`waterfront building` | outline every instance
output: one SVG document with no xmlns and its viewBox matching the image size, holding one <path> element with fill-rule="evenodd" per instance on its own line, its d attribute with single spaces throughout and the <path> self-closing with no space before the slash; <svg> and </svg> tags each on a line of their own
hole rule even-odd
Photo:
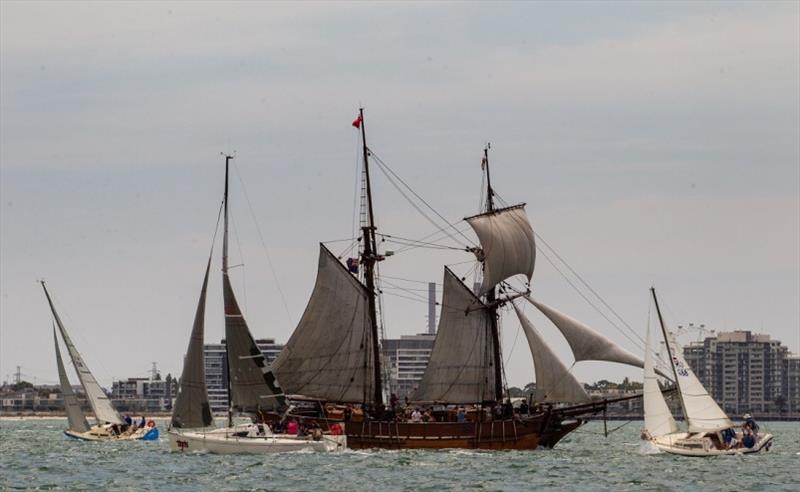
<svg viewBox="0 0 800 492">
<path fill-rule="evenodd" d="M 228 378 L 226 344 L 224 338 L 217 344 L 204 344 L 204 350 L 206 383 L 208 392 L 209 402 L 212 413 L 226 413 L 228 406 Z M 277 356 L 283 348 L 283 344 L 277 344 L 274 339 L 255 339 L 256 344 L 264 356 L 267 362 L 271 363 Z"/>
<path fill-rule="evenodd" d="M 410 397 L 417 388 L 427 367 L 435 338 L 435 334 L 427 333 L 415 335 L 405 335 L 397 339 L 388 339 L 383 341 L 383 354 L 385 362 L 384 366 L 389 368 L 390 391 L 396 394 L 401 401 L 406 395 Z"/>
<path fill-rule="evenodd" d="M 177 381 L 168 375 L 166 379 L 161 379 L 160 374 L 154 372 L 153 376 L 129 378 L 122 380 L 113 381 L 111 396 L 113 404 L 117 410 L 124 412 L 128 411 L 135 412 L 162 412 L 171 410 L 173 398 L 177 393 Z"/>
<path fill-rule="evenodd" d="M 789 414 L 800 415 L 800 355 L 789 356 L 785 359 L 784 374 L 783 411 Z"/>
<path fill-rule="evenodd" d="M 733 416 L 740 416 L 745 413 L 778 413 L 781 400 L 787 398 L 786 378 L 784 376 L 787 366 L 788 349 L 777 340 L 772 340 L 768 334 L 755 334 L 748 331 L 719 332 L 715 337 L 706 337 L 703 341 L 692 343 L 683 348 L 685 358 L 704 386 L 727 413 Z"/>
</svg>

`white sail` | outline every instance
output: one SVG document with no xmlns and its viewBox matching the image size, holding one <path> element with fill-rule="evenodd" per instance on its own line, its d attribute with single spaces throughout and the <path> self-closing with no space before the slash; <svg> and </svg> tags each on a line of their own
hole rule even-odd
<svg viewBox="0 0 800 492">
<path fill-rule="evenodd" d="M 124 421 L 118 412 L 113 407 L 110 400 L 92 374 L 74 345 L 66 331 L 57 313 L 47 290 L 43 282 L 41 283 L 43 287 L 54 318 L 67 348 L 84 391 L 91 407 L 95 415 L 96 420 L 100 423 L 108 422 L 109 423 L 124 424 Z"/>
<path fill-rule="evenodd" d="M 688 423 L 688 432 L 712 432 L 733 427 L 733 423 L 710 395 L 685 361 L 682 348 L 675 339 L 673 334 L 668 332 L 669 336 L 670 352 L 680 394 Z"/>
<path fill-rule="evenodd" d="M 577 403 L 590 401 L 590 397 L 582 386 L 545 342 L 542 336 L 531 322 L 521 311 L 514 303 L 514 308 L 524 331 L 533 357 L 536 380 L 535 402 L 564 402 Z"/>
<path fill-rule="evenodd" d="M 677 432 L 678 427 L 662 393 L 654 368 L 654 359 L 651 351 L 650 332 L 648 328 L 646 340 L 644 364 L 643 402 L 644 416 L 644 427 L 652 437 L 656 437 Z"/>
<path fill-rule="evenodd" d="M 56 358 L 63 403 L 68 420 L 68 429 L 77 432 L 87 432 L 90 428 L 67 376 L 61 355 L 56 332 L 54 325 L 53 331 L 55 346 Z"/>
<path fill-rule="evenodd" d="M 370 312 L 368 306 L 368 291 L 338 260 L 328 249 L 321 244 L 316 284 L 301 320 L 284 348 L 273 363 L 274 370 L 285 391 L 289 394 L 297 394 L 328 401 L 351 402 L 368 402 L 374 399 L 374 372 Z"/>
<path fill-rule="evenodd" d="M 576 361 L 583 361 L 587 360 L 616 362 L 641 368 L 645 365 L 641 359 L 621 347 L 583 323 L 555 309 L 526 296 L 526 299 L 539 309 L 559 329 L 570 345 Z"/>
<path fill-rule="evenodd" d="M 524 203 L 486 213 L 473 216 L 465 219 L 475 231 L 480 241 L 484 266 L 483 279 L 479 295 L 483 295 L 502 281 L 514 275 L 523 274 L 530 280 L 534 270 L 536 250 L 533 231 L 524 210 Z"/>
<path fill-rule="evenodd" d="M 443 284 L 442 309 L 436 337 L 427 368 L 416 392 L 412 398 L 416 401 L 441 401 L 451 403 L 475 403 L 495 399 L 495 377 L 492 363 L 493 357 L 493 346 L 490 325 L 490 313 L 486 306 L 446 267 Z"/>
</svg>

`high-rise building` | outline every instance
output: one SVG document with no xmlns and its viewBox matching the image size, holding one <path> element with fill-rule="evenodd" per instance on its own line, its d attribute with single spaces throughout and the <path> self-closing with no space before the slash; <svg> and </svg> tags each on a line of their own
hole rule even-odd
<svg viewBox="0 0 800 492">
<path fill-rule="evenodd" d="M 401 399 L 412 394 L 417 388 L 427 367 L 436 334 L 403 335 L 398 339 L 388 339 L 383 341 L 383 347 L 384 367 L 389 367 L 390 391 L 394 393 Z"/>
<path fill-rule="evenodd" d="M 786 398 L 785 383 L 786 359 L 789 351 L 777 340 L 773 340 L 767 334 L 754 334 L 749 331 L 719 332 L 716 337 L 708 337 L 701 342 L 694 342 L 684 348 L 684 356 L 705 387 L 726 412 L 732 415 L 741 415 L 745 413 L 777 413 L 781 397 Z"/>
<path fill-rule="evenodd" d="M 800 415 L 800 355 L 786 356 L 784 372 L 783 409 L 786 413 Z"/>
<path fill-rule="evenodd" d="M 215 413 L 226 413 L 228 406 L 228 380 L 226 347 L 225 338 L 218 344 L 204 344 L 204 350 L 206 383 L 211 411 Z M 283 344 L 276 344 L 274 339 L 255 339 L 256 344 L 264 356 L 267 362 L 271 363 L 277 356 L 283 348 Z"/>
</svg>

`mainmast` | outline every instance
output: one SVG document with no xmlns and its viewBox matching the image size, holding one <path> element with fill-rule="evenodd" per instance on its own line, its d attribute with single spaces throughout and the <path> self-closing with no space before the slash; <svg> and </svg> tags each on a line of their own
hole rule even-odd
<svg viewBox="0 0 800 492">
<path fill-rule="evenodd" d="M 672 355 L 670 343 L 671 338 L 666 329 L 657 299 L 654 287 L 651 287 L 650 289 L 655 305 L 666 347 L 668 356 L 675 380 L 676 387 L 677 387 L 682 410 L 684 417 L 687 421 L 687 427 L 688 425 L 688 415 L 686 411 L 686 407 L 683 396 L 681 392 L 677 370 L 675 366 L 675 360 Z M 650 350 L 650 347 L 646 347 L 646 350 Z"/>
<path fill-rule="evenodd" d="M 498 324 L 497 307 L 495 303 L 496 299 L 496 291 L 494 286 L 486 295 L 487 306 L 489 306 L 490 314 L 490 327 L 493 349 L 493 362 L 495 386 L 494 391 L 495 401 L 500 402 L 503 396 L 502 363 L 500 348 L 500 342 Z M 484 149 L 483 166 L 485 170 L 487 179 L 487 192 L 486 203 L 487 213 L 491 213 L 495 210 L 494 201 L 494 193 L 491 186 L 488 153 L 491 144 L 487 144 Z"/>
<path fill-rule="evenodd" d="M 369 152 L 366 141 L 364 114 L 363 108 L 359 108 L 359 118 L 362 140 L 367 206 L 368 210 L 367 223 L 362 226 L 362 236 L 364 240 L 364 244 L 361 262 L 365 268 L 365 282 L 369 295 L 368 300 L 371 322 L 374 380 L 374 393 L 373 398 L 377 409 L 383 405 L 382 382 L 382 374 L 380 361 L 379 334 L 377 319 L 377 315 L 375 279 L 375 265 L 377 261 L 377 247 L 373 205 L 369 172 Z"/>
<path fill-rule="evenodd" d="M 222 268 L 223 278 L 228 276 L 228 195 L 229 181 L 229 161 L 234 157 L 231 155 L 225 155 L 225 179 L 223 204 L 224 208 L 223 244 L 222 253 Z M 227 348 L 231 340 L 226 340 L 226 355 L 227 377 L 228 428 L 233 426 L 232 415 L 232 393 L 230 356 Z"/>
</svg>

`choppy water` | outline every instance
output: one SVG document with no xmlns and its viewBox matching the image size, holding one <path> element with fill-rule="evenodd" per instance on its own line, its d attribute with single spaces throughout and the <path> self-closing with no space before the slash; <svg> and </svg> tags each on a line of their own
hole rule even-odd
<svg viewBox="0 0 800 492">
<path fill-rule="evenodd" d="M 167 441 L 147 442 L 90 443 L 72 440 L 62 435 L 65 420 L 0 421 L 0 489 L 136 490 L 305 490 L 309 491 L 338 490 L 550 490 L 771 490 L 800 491 L 800 423 L 769 423 L 762 426 L 777 436 L 770 452 L 756 455 L 707 458 L 688 458 L 662 454 L 642 454 L 638 438 L 640 423 L 634 422 L 605 438 L 601 435 L 602 423 L 591 423 L 572 434 L 554 449 L 524 452 L 442 451 L 349 451 L 337 454 L 291 453 L 267 456 L 230 456 L 169 453 Z"/>
</svg>

